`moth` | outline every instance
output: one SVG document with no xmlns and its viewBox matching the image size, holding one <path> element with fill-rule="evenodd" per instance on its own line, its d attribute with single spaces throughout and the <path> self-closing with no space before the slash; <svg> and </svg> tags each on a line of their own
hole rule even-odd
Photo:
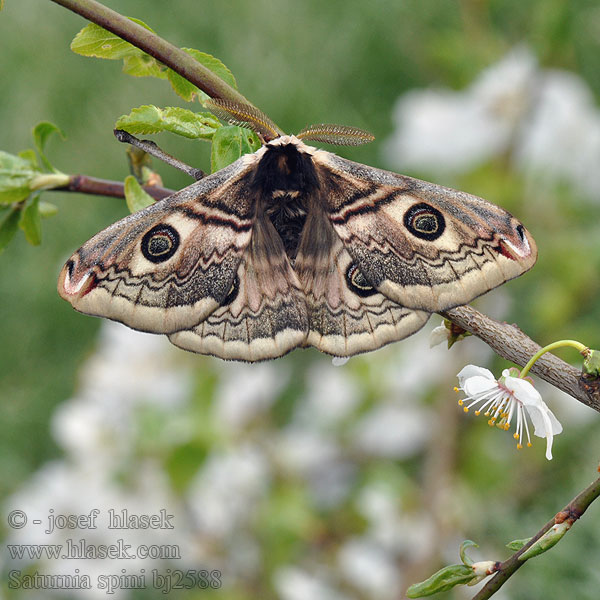
<svg viewBox="0 0 600 600">
<path fill-rule="evenodd" d="M 279 357 L 298 347 L 312 347 L 335 356 L 345 357 L 372 350 L 414 334 L 425 324 L 431 314 L 463 304 L 530 269 L 538 258 L 535 242 L 523 225 L 506 211 L 476 196 L 354 162 L 308 144 L 303 140 L 332 141 L 361 136 L 354 130 L 332 126 L 314 126 L 295 136 L 284 134 L 265 117 L 224 105 L 219 108 L 236 123 L 275 133 L 276 137 L 251 154 L 101 231 L 74 253 L 61 270 L 57 290 L 77 311 L 118 321 L 138 330 L 166 335 L 173 344 L 186 350 L 233 360 L 257 361 Z"/>
</svg>

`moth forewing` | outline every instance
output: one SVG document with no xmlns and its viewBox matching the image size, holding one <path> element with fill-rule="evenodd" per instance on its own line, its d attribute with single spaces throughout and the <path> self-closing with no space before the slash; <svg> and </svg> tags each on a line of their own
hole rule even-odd
<svg viewBox="0 0 600 600">
<path fill-rule="evenodd" d="M 370 283 L 383 294 L 402 305 L 412 309 L 437 312 L 463 304 L 528 270 L 536 262 L 537 250 L 530 233 L 506 211 L 478 197 L 349 161 L 329 153 L 320 153 L 317 158 L 320 162 L 320 180 L 324 189 L 323 195 L 333 227 L 351 256 Z"/>
<path fill-rule="evenodd" d="M 526 271 L 534 264 L 537 252 L 534 240 L 521 223 L 505 211 L 477 197 L 357 163 L 309 146 L 295 136 L 281 136 L 222 170 L 149 207 L 112 225 L 82 246 L 65 265 L 59 279 L 59 293 L 78 310 L 120 321 L 136 329 L 168 334 L 173 343 L 188 350 L 233 359 L 256 361 L 280 356 L 297 346 L 311 346 L 341 357 L 375 349 L 413 334 L 427 321 L 429 314 L 471 301 L 475 297 Z M 259 120 L 253 112 L 248 118 Z"/>
<path fill-rule="evenodd" d="M 128 216 L 97 234 L 77 251 L 66 263 L 59 276 L 58 293 L 78 311 L 119 321 L 135 329 L 156 333 L 169 333 L 193 327 L 218 308 L 229 292 L 244 251 L 250 242 L 255 215 L 255 200 L 244 193 L 248 186 L 247 177 L 253 171 L 246 156 L 232 165 L 138 212 Z"/>
</svg>

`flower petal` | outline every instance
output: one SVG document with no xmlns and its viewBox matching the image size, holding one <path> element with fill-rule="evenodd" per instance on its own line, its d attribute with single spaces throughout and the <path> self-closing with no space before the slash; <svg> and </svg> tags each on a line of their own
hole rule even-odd
<svg viewBox="0 0 600 600">
<path fill-rule="evenodd" d="M 534 387 L 532 384 L 524 379 L 523 379 L 510 376 L 505 378 L 504 382 L 504 386 L 515 394 L 517 400 L 525 406 L 539 406 L 544 405 L 541 395 Z"/>
<path fill-rule="evenodd" d="M 444 342 L 447 342 L 449 338 L 449 329 L 443 324 L 436 327 L 432 330 L 430 334 L 429 339 L 430 349 Z"/>
<path fill-rule="evenodd" d="M 457 375 L 461 387 L 463 387 L 464 382 L 469 378 L 477 376 L 486 378 L 490 380 L 496 385 L 496 380 L 493 374 L 487 369 L 473 365 L 466 365 Z"/>
<path fill-rule="evenodd" d="M 485 394 L 490 391 L 495 389 L 501 392 L 498 383 L 494 380 L 490 380 L 481 376 L 472 376 L 465 380 L 462 388 L 467 396 L 473 398 Z"/>
</svg>

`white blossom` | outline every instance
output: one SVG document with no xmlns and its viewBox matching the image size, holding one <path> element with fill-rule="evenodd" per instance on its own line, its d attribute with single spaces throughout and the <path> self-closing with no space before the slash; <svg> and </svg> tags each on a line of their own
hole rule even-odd
<svg viewBox="0 0 600 600">
<path fill-rule="evenodd" d="M 547 460 L 552 459 L 552 450 L 553 437 L 562 432 L 562 427 L 539 393 L 529 381 L 513 375 L 509 369 L 504 370 L 500 379 L 496 380 L 493 374 L 487 369 L 473 365 L 467 365 L 458 374 L 460 389 L 467 395 L 464 399 L 459 400 L 459 404 L 467 413 L 472 407 L 476 407 L 475 414 L 479 415 L 483 410 L 485 416 L 489 417 L 488 424 L 505 430 L 509 429 L 514 417 L 516 421 L 516 430 L 514 434 L 518 448 L 522 448 L 524 433 L 527 440 L 527 446 L 531 446 L 528 418 L 533 424 L 535 436 L 545 437 L 547 442 L 546 455 Z"/>
</svg>

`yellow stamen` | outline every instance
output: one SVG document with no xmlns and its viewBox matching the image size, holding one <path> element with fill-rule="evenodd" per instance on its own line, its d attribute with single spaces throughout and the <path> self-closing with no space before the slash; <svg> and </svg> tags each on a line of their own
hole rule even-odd
<svg viewBox="0 0 600 600">
<path fill-rule="evenodd" d="M 518 443 L 517 445 L 517 449 L 519 449 L 519 450 L 523 448 L 522 444 Z"/>
<path fill-rule="evenodd" d="M 478 416 L 480 415 L 480 410 L 476 410 L 478 411 L 475 411 L 475 415 Z"/>
<path fill-rule="evenodd" d="M 529 441 L 527 444 L 527 447 L 531 447 L 532 445 L 531 441 L 530 443 Z"/>
<path fill-rule="evenodd" d="M 468 407 L 464 407 L 463 409 L 465 413 L 468 413 L 469 412 L 469 408 Z"/>
<path fill-rule="evenodd" d="M 462 406 L 464 402 L 461 398 L 458 402 L 458 405 L 461 406 Z"/>
<path fill-rule="evenodd" d="M 455 386 L 454 388 L 453 388 L 455 392 L 459 392 L 459 388 Z"/>
<path fill-rule="evenodd" d="M 518 433 L 515 432 L 513 435 L 514 440 L 515 439 L 518 439 L 519 437 Z"/>
</svg>

